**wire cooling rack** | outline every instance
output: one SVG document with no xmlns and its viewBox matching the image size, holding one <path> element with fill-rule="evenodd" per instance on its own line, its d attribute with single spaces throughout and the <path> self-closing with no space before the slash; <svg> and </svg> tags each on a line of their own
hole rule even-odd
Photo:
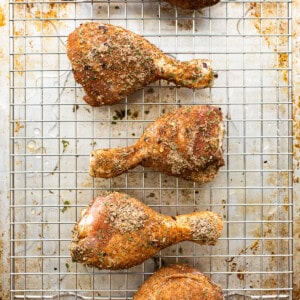
<svg viewBox="0 0 300 300">
<path fill-rule="evenodd" d="M 227 299 L 291 299 L 293 263 L 292 234 L 292 135 L 291 58 L 291 1 L 245 2 L 223 2 L 201 11 L 185 12 L 164 2 L 150 1 L 18 1 L 10 2 L 10 85 L 11 203 L 10 207 L 11 251 L 10 299 L 130 299 L 142 282 L 159 267 L 175 262 L 186 263 L 196 267 L 222 286 Z M 100 271 L 71 262 L 68 250 L 72 227 L 78 219 L 80 211 L 102 190 L 116 190 L 125 192 L 141 200 L 158 211 L 169 215 L 207 209 L 220 213 L 224 218 L 224 231 L 216 246 L 200 246 L 187 242 L 167 248 L 143 264 L 124 271 Z M 82 100 L 84 94 L 82 88 L 74 82 L 65 47 L 67 36 L 79 23 L 97 20 L 125 27 L 145 37 L 168 54 L 182 60 L 197 58 L 210 58 L 219 76 L 212 88 L 195 91 L 176 87 L 163 81 L 148 86 L 115 106 L 92 108 Z M 89 155 L 94 148 L 124 146 L 135 143 L 147 124 L 159 116 L 180 105 L 213 104 L 221 107 L 225 117 L 226 132 L 224 155 L 226 164 L 213 182 L 201 186 L 139 167 L 114 179 L 93 179 L 88 175 Z"/>
</svg>

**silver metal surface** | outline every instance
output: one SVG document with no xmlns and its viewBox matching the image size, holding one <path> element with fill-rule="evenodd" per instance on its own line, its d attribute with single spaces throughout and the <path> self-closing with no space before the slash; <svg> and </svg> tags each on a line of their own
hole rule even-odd
<svg viewBox="0 0 300 300">
<path fill-rule="evenodd" d="M 173 8 L 166 2 L 150 1 L 67 1 L 62 2 L 32 1 L 10 1 L 10 147 L 11 201 L 10 206 L 11 252 L 10 299 L 130 299 L 142 282 L 159 267 L 174 262 L 189 263 L 208 275 L 223 288 L 227 299 L 292 299 L 293 250 L 292 109 L 291 1 L 246 2 L 223 2 L 200 12 L 188 12 Z M 187 242 L 167 248 L 143 264 L 124 271 L 102 271 L 85 267 L 71 261 L 68 249 L 72 227 L 78 219 L 81 208 L 85 207 L 100 190 L 124 191 L 164 214 L 177 214 L 203 209 L 214 210 L 224 216 L 224 228 L 222 236 L 215 247 L 200 246 Z M 195 91 L 176 87 L 163 81 L 150 85 L 115 106 L 94 108 L 85 104 L 82 99 L 84 92 L 74 81 L 65 47 L 67 36 L 81 22 L 98 20 L 125 27 L 144 36 L 165 52 L 181 60 L 197 58 L 210 58 L 219 76 L 212 88 Z M 114 179 L 93 179 L 88 175 L 89 155 L 93 148 L 125 146 L 135 142 L 149 123 L 176 106 L 202 104 L 220 105 L 225 116 L 226 132 L 224 151 L 226 166 L 222 168 L 214 181 L 202 186 L 171 177 L 139 167 Z"/>
<path fill-rule="evenodd" d="M 293 267 L 294 271 L 293 278 L 293 299 L 300 299 L 300 283 L 298 275 L 300 272 L 300 216 L 300 203 L 299 199 L 300 191 L 300 164 L 299 166 L 300 157 L 298 149 L 299 148 L 300 126 L 300 70 L 299 66 L 300 58 L 300 53 L 299 49 L 300 45 L 300 21 L 299 17 L 300 13 L 300 3 L 294 0 L 292 9 L 293 13 L 293 22 L 292 26 L 293 30 L 293 36 L 292 40 L 293 50 L 293 121 Z"/>
<path fill-rule="evenodd" d="M 1 43 L 0 50 L 0 62 L 1 66 L 0 73 L 0 78 L 1 94 L 2 100 L 0 104 L 0 151 L 1 155 L 0 162 L 0 201 L 1 205 L 0 218 L 0 292 L 0 299 L 9 299 L 10 289 L 10 265 L 9 261 L 10 237 L 10 221 L 9 180 L 10 176 L 9 171 L 9 166 L 10 162 L 9 155 L 9 140 L 10 136 L 8 128 L 9 128 L 9 58 L 9 38 L 8 31 L 9 23 L 8 12 L 9 6 L 7 2 L 3 0 L 0 0 L 0 39 Z"/>
</svg>

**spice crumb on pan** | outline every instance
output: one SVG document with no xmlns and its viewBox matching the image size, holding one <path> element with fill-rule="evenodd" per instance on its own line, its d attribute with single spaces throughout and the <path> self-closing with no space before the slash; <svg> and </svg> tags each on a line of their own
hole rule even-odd
<svg viewBox="0 0 300 300">
<path fill-rule="evenodd" d="M 18 121 L 15 122 L 14 132 L 17 133 L 21 130 L 20 129 L 24 128 L 26 126 L 22 125 L 20 125 L 22 124 Z"/>
<path fill-rule="evenodd" d="M 62 140 L 61 142 L 63 146 L 63 151 L 64 153 L 69 145 L 69 141 L 65 140 Z"/>
<path fill-rule="evenodd" d="M 68 208 L 69 208 L 71 203 L 70 202 L 69 200 L 64 200 L 63 203 L 63 208 L 61 210 L 62 213 L 66 212 Z"/>
</svg>

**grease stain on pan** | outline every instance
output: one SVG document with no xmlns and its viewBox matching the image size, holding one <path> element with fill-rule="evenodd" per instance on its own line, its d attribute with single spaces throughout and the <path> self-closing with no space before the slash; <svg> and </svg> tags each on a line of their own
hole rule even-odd
<svg viewBox="0 0 300 300">
<path fill-rule="evenodd" d="M 288 237 L 289 231 L 287 224 L 282 224 L 278 227 L 271 221 L 280 221 L 275 212 L 266 217 L 263 229 L 259 226 L 251 232 L 251 236 L 258 238 L 249 245 L 241 250 L 236 256 L 232 257 L 228 260 L 232 272 L 237 272 L 237 276 L 239 280 L 245 280 L 245 266 L 238 260 L 245 255 L 254 255 L 261 251 L 265 254 L 269 254 L 268 261 L 264 261 L 267 265 L 268 270 L 272 271 L 272 270 L 276 271 L 278 259 L 280 259 L 275 255 L 281 253 L 281 248 L 286 246 L 282 244 L 278 245 L 278 242 L 276 238 L 278 234 L 284 241 L 284 237 Z M 277 281 L 272 277 L 263 280 L 263 288 L 273 288 L 277 286 Z M 262 241 L 259 240 L 263 238 L 269 238 Z M 282 280 L 286 280 L 283 277 Z"/>
<path fill-rule="evenodd" d="M 245 278 L 245 271 L 241 266 L 237 271 L 237 276 L 239 280 L 244 280 Z"/>
<path fill-rule="evenodd" d="M 251 2 L 249 8 L 250 16 L 254 18 L 254 26 L 259 33 L 263 35 L 264 39 L 267 44 L 269 48 L 276 52 L 278 56 L 277 61 L 274 65 L 274 68 L 288 68 L 289 61 L 288 52 L 287 54 L 289 25 L 288 20 L 284 19 L 275 19 L 278 18 L 283 17 L 288 9 L 287 3 L 262 3 L 262 4 Z M 280 70 L 278 71 L 282 78 L 285 83 L 288 83 L 288 70 Z"/>
<path fill-rule="evenodd" d="M 42 31 L 44 35 L 50 34 L 57 31 L 57 27 L 64 27 L 64 22 L 59 19 L 69 16 L 67 10 L 69 4 L 61 2 L 63 3 L 43 3 L 42 5 L 37 3 L 26 3 L 26 18 L 34 20 L 33 24 L 36 30 Z M 22 4 L 15 6 L 15 10 L 19 10 L 21 15 L 24 14 L 24 4 L 25 4 L 23 0 L 15 1 Z M 14 29 L 14 35 L 23 35 L 28 33 L 24 33 L 22 29 Z M 33 29 L 32 25 L 29 29 Z"/>
<path fill-rule="evenodd" d="M 25 65 L 24 62 L 24 56 L 16 54 L 15 56 L 14 54 L 14 69 L 19 72 L 18 73 L 21 77 L 24 73 L 25 68 L 24 65 Z"/>
<path fill-rule="evenodd" d="M 4 12 L 2 7 L 0 5 L 0 27 L 5 26 L 6 25 L 5 16 Z"/>
<path fill-rule="evenodd" d="M 177 23 L 179 31 L 180 30 L 192 30 L 193 28 L 193 22 L 192 20 L 188 20 L 182 19 L 181 22 L 179 22 Z M 177 21 L 173 20 L 169 22 L 171 26 L 176 26 L 176 22 Z M 199 29 L 195 28 L 195 32 L 198 32 L 198 30 Z"/>
<path fill-rule="evenodd" d="M 19 133 L 20 129 L 24 128 L 26 126 L 22 125 L 21 124 L 18 120 L 17 122 L 16 120 L 14 130 L 15 133 Z"/>
<path fill-rule="evenodd" d="M 283 203 L 284 201 L 284 205 L 283 206 L 285 211 L 288 212 L 289 208 L 289 199 L 287 196 L 285 197 Z"/>
</svg>

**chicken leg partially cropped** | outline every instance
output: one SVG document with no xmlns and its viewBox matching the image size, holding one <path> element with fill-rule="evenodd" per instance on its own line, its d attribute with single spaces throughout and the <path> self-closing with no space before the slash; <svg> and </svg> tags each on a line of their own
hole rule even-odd
<svg viewBox="0 0 300 300">
<path fill-rule="evenodd" d="M 207 7 L 212 6 L 218 3 L 221 0 L 165 0 L 168 2 L 174 5 L 184 9 L 193 9 L 191 10 L 198 9 L 196 10 L 201 9 Z"/>
<path fill-rule="evenodd" d="M 83 264 L 96 267 L 100 269 L 122 269 L 129 268 L 141 263 L 151 257 L 160 250 L 178 242 L 190 240 L 199 244 L 214 245 L 220 236 L 223 225 L 221 217 L 217 214 L 208 211 L 198 212 L 172 217 L 164 215 L 158 213 L 139 201 L 125 194 L 115 192 L 100 196 L 95 198 L 91 204 L 82 214 L 81 218 L 74 228 L 70 249 L 72 259 Z"/>
<path fill-rule="evenodd" d="M 222 145 L 224 130 L 222 119 L 222 114 L 219 108 L 213 106 L 201 105 L 199 106 L 183 107 L 166 114 L 159 118 L 147 128 L 137 143 L 131 146 L 123 148 L 99 149 L 92 152 L 90 160 L 90 175 L 96 177 L 109 178 L 117 176 L 139 164 L 167 174 L 202 183 L 212 180 L 216 175 L 220 167 L 224 165 L 224 161 L 222 155 Z"/>
<path fill-rule="evenodd" d="M 194 300 L 223 300 L 224 298 L 221 288 L 210 279 L 197 270 L 187 265 L 177 264 L 162 268 L 156 272 L 144 282 L 133 298 L 133 300 L 185 300 L 189 299 Z"/>
<path fill-rule="evenodd" d="M 164 53 L 142 37 L 132 32 L 121 27 L 95 22 L 89 22 L 81 25 L 77 28 L 69 35 L 67 45 L 67 54 L 72 64 L 75 80 L 82 85 L 87 95 L 83 99 L 92 106 L 98 106 L 106 104 L 112 104 L 122 99 L 146 85 L 159 79 L 164 79 L 182 86 L 190 88 L 203 88 L 211 85 L 213 81 L 214 77 L 209 60 L 201 59 L 196 59 L 189 61 L 181 62 L 171 57 L 165 55 Z"/>
</svg>

